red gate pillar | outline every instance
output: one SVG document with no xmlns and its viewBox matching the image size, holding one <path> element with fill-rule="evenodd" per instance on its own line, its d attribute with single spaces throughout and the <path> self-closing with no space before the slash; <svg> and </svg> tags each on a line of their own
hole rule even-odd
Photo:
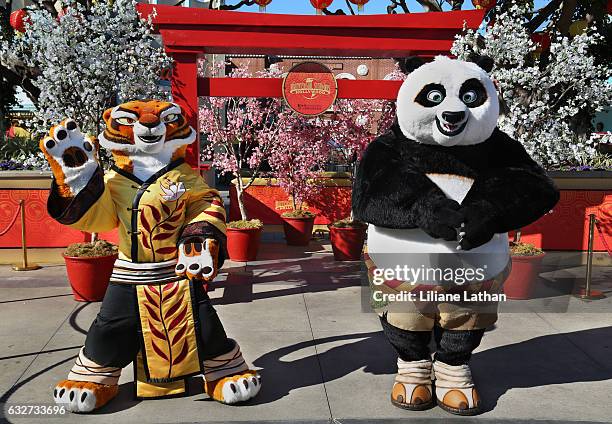
<svg viewBox="0 0 612 424">
<path fill-rule="evenodd" d="M 198 113 L 197 63 L 197 53 L 193 52 L 181 52 L 179 53 L 171 53 L 174 60 L 174 68 L 172 74 L 172 91 L 173 101 L 180 106 L 187 119 L 196 132 L 196 140 L 188 147 L 186 155 L 186 161 L 192 168 L 196 168 L 199 173 L 200 163 L 200 155 Z"/>
</svg>

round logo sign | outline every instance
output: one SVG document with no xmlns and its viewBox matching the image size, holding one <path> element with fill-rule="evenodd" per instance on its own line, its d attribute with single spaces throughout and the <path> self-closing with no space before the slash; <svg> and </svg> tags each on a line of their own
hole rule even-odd
<svg viewBox="0 0 612 424">
<path fill-rule="evenodd" d="M 334 103 L 337 96 L 337 85 L 336 80 L 331 70 L 322 64 L 315 62 L 302 62 L 292 67 L 283 80 L 283 96 L 286 102 L 291 109 L 300 114 L 308 116 L 314 116 L 322 114 Z"/>
</svg>

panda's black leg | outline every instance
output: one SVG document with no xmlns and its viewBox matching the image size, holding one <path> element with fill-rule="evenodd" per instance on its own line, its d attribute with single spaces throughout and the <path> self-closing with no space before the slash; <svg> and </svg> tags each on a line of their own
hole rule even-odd
<svg viewBox="0 0 612 424">
<path fill-rule="evenodd" d="M 384 314 L 380 319 L 385 335 L 390 343 L 396 351 L 401 359 L 405 361 L 414 361 L 428 359 L 432 358 L 429 348 L 429 343 L 431 339 L 431 331 L 414 331 L 404 330 L 389 324 Z"/>
<path fill-rule="evenodd" d="M 470 369 L 468 365 L 472 352 L 481 343 L 485 329 L 469 330 L 452 330 L 435 327 L 434 334 L 437 348 L 433 365 L 435 378 L 435 390 L 438 405 L 444 410 L 457 415 L 478 415 L 481 411 L 481 402 L 473 381 Z"/>
<path fill-rule="evenodd" d="M 446 329 L 436 326 L 434 329 L 434 335 L 436 343 L 436 348 L 435 359 L 450 365 L 464 365 L 468 363 L 471 357 L 472 352 L 478 347 L 484 334 L 485 329 L 469 330 L 452 330 Z"/>
<path fill-rule="evenodd" d="M 381 321 L 385 335 L 398 354 L 398 371 L 391 394 L 391 400 L 392 404 L 403 409 L 419 411 L 431 408 L 435 405 L 433 394 L 431 378 L 432 363 L 429 348 L 429 342 L 431 338 L 431 331 L 410 331 L 401 329 L 391 325 L 383 314 Z"/>
</svg>

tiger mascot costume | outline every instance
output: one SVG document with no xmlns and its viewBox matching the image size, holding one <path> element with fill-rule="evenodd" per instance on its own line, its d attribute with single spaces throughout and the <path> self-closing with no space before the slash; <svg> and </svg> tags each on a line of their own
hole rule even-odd
<svg viewBox="0 0 612 424">
<path fill-rule="evenodd" d="M 119 227 L 119 257 L 115 264 L 110 283 L 99 312 L 88 332 L 85 344 L 66 380 L 59 382 L 54 389 L 54 400 L 73 412 L 89 412 L 104 405 L 117 395 L 121 369 L 133 361 L 137 398 L 144 399 L 184 395 L 187 376 L 204 374 L 204 392 L 217 401 L 232 404 L 250 399 L 260 391 L 261 383 L 258 373 L 248 368 L 237 343 L 227 336 L 206 292 L 206 284 L 214 279 L 225 258 L 225 210 L 218 192 L 208 187 L 203 180 L 184 160 L 187 146 L 197 138 L 177 104 L 149 99 L 125 103 L 104 111 L 105 130 L 99 137 L 99 144 L 112 152 L 114 164 L 109 172 L 104 173 L 97 160 L 98 141 L 82 133 L 74 120 L 68 119 L 53 127 L 39 144 L 55 176 L 48 203 L 49 214 L 62 224 L 87 232 L 103 232 Z"/>
</svg>

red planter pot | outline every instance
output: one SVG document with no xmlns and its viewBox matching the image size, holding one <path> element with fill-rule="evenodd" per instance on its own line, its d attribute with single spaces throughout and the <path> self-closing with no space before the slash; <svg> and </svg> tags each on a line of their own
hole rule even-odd
<svg viewBox="0 0 612 424">
<path fill-rule="evenodd" d="M 104 297 L 112 272 L 114 263 L 118 256 L 116 253 L 115 255 L 100 257 L 72 257 L 63 255 L 66 263 L 67 275 L 73 291 L 74 299 L 81 302 L 94 302 L 101 301 Z"/>
<path fill-rule="evenodd" d="M 331 225 L 329 226 L 330 234 L 330 238 L 335 261 L 357 261 L 361 259 L 361 255 L 366 234 L 366 227 L 336 227 Z"/>
<path fill-rule="evenodd" d="M 512 256 L 512 269 L 510 274 L 504 285 L 504 292 L 509 299 L 523 300 L 532 298 L 542 261 L 546 253 L 540 255 L 534 256 Z"/>
<path fill-rule="evenodd" d="M 243 262 L 256 260 L 257 255 L 260 243 L 262 228 L 247 228 L 243 229 L 233 228 L 226 228 L 227 240 L 227 247 L 230 260 Z"/>
<path fill-rule="evenodd" d="M 283 224 L 286 241 L 288 245 L 303 246 L 308 245 L 312 235 L 315 217 L 299 218 L 295 218 L 283 217 Z"/>
</svg>

